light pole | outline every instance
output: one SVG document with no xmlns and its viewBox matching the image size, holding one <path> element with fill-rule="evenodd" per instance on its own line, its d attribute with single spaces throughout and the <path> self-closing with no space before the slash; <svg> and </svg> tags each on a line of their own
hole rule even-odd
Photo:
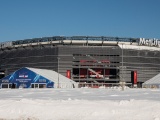
<svg viewBox="0 0 160 120">
<path fill-rule="evenodd" d="M 80 53 L 79 56 L 79 65 L 78 63 L 79 71 L 79 88 L 80 86 Z"/>
<path fill-rule="evenodd" d="M 123 73 L 123 42 L 122 44 L 122 78 L 121 76 L 122 80 L 121 81 L 122 91 L 124 91 L 124 86 L 125 82 L 124 84 Z"/>
<path fill-rule="evenodd" d="M 80 58 L 79 60 L 79 86 L 80 84 Z"/>
<path fill-rule="evenodd" d="M 58 64 L 58 84 L 57 88 L 59 88 L 59 62 L 60 58 L 58 57 L 57 56 Z"/>
<path fill-rule="evenodd" d="M 122 82 L 123 80 L 123 42 L 122 44 Z"/>
</svg>

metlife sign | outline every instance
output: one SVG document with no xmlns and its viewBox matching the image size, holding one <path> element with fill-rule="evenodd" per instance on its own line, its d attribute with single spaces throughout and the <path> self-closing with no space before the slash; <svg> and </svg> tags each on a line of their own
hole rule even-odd
<svg viewBox="0 0 160 120">
<path fill-rule="evenodd" d="M 153 38 L 155 39 L 150 39 L 140 38 L 138 45 L 150 46 L 154 46 L 159 47 L 160 45 L 160 40 Z"/>
</svg>

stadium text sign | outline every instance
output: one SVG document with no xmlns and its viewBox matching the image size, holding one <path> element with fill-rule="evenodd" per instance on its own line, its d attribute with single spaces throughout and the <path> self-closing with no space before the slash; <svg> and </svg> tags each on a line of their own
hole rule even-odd
<svg viewBox="0 0 160 120">
<path fill-rule="evenodd" d="M 140 38 L 139 43 L 139 45 L 154 46 L 160 46 L 160 41 L 159 40 L 154 38 L 155 39 L 150 39 Z"/>
</svg>

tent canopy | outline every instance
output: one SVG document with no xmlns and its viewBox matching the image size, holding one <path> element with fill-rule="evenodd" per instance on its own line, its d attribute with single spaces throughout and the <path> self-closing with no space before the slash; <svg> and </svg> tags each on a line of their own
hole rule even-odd
<svg viewBox="0 0 160 120">
<path fill-rule="evenodd" d="M 159 88 L 160 88 L 160 74 L 157 75 L 143 83 L 142 86 L 143 87 L 152 88 L 156 88 L 154 87 Z"/>
<path fill-rule="evenodd" d="M 72 80 L 54 71 L 45 69 L 41 69 L 25 67 L 23 68 L 22 68 L 5 77 L 0 80 L 1 87 L 5 84 L 15 84 L 17 88 L 18 87 L 22 86 L 26 88 L 30 88 L 31 87 L 35 85 L 33 84 L 37 84 L 46 85 L 47 88 L 58 88 L 56 87 L 65 88 L 69 88 L 78 87 L 78 84 Z"/>
<path fill-rule="evenodd" d="M 72 88 L 73 84 L 76 88 L 76 85 L 78 88 L 78 84 L 72 80 L 56 72 L 51 70 L 43 69 L 31 68 L 27 67 L 27 69 L 28 69 L 35 72 L 36 73 L 54 82 L 55 86 L 55 89 L 58 85 L 58 80 L 59 82 L 59 87 L 64 88 L 69 88 L 67 87 Z M 59 81 L 58 79 L 59 77 Z"/>
</svg>

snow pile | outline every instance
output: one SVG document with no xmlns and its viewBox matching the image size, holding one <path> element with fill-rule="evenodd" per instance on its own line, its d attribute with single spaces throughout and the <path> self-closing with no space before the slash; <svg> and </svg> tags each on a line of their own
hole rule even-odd
<svg viewBox="0 0 160 120">
<path fill-rule="evenodd" d="M 119 89 L 80 89 L 12 89 L 14 90 L 6 89 L 0 89 L 0 119 L 7 119 L 32 120 L 91 120 L 160 120 L 160 89 L 127 89 L 123 91 Z"/>
</svg>

